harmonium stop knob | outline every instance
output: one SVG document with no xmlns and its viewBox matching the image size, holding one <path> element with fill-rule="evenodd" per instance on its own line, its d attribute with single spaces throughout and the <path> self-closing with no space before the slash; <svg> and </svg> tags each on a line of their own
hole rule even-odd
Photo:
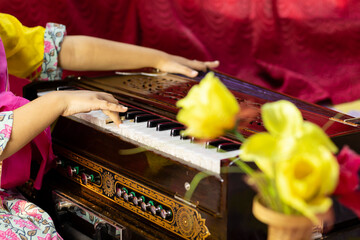
<svg viewBox="0 0 360 240">
<path fill-rule="evenodd" d="M 123 194 L 127 193 L 127 190 L 123 188 L 122 190 L 122 188 L 118 186 L 116 189 L 116 195 L 119 199 L 120 198 L 124 195 Z"/>
<path fill-rule="evenodd" d="M 98 184 L 99 184 L 100 180 L 99 177 L 97 177 L 92 174 L 90 174 L 82 173 L 81 176 L 81 182 L 85 185 L 86 185 L 90 182 L 92 182 Z"/>
<path fill-rule="evenodd" d="M 145 197 L 144 196 L 138 197 L 135 196 L 132 201 L 134 202 L 132 203 L 136 206 L 138 206 L 138 205 L 143 203 L 145 201 Z"/>
<path fill-rule="evenodd" d="M 172 216 L 172 212 L 169 210 L 161 209 L 160 212 L 160 216 L 164 219 L 170 218 Z"/>
<path fill-rule="evenodd" d="M 129 195 L 126 191 L 123 195 L 124 200 L 128 202 L 133 200 L 134 196 L 135 198 L 135 193 L 134 192 L 130 192 Z"/>
<path fill-rule="evenodd" d="M 64 160 L 60 159 L 62 158 L 57 157 L 55 158 L 56 166 L 64 167 L 65 164 Z"/>
<path fill-rule="evenodd" d="M 157 213 L 160 213 L 163 209 L 161 205 L 158 205 L 157 207 L 153 205 L 151 207 L 150 205 L 150 210 L 153 215 L 157 215 Z"/>
<path fill-rule="evenodd" d="M 141 203 L 141 207 L 143 211 L 147 211 L 151 206 L 154 206 L 154 203 L 151 201 L 147 202 L 149 203 L 143 202 Z"/>
<path fill-rule="evenodd" d="M 67 166 L 67 174 L 69 177 L 73 177 L 76 173 L 76 175 L 79 174 L 80 171 L 78 166 L 74 167 L 70 166 Z"/>
</svg>

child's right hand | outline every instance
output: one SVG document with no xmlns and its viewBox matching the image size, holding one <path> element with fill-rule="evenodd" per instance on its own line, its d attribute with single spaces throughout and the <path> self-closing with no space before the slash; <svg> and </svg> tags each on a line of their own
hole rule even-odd
<svg viewBox="0 0 360 240">
<path fill-rule="evenodd" d="M 59 101 L 63 104 L 63 109 L 62 116 L 67 116 L 83 112 L 89 112 L 95 110 L 102 110 L 105 114 L 111 118 L 113 122 L 117 125 L 121 124 L 121 121 L 118 112 L 123 112 L 127 111 L 127 107 L 122 106 L 111 94 L 103 92 L 99 92 L 83 90 L 79 90 L 75 91 L 63 91 L 55 92 L 61 100 Z"/>
<path fill-rule="evenodd" d="M 13 110 L 13 124 L 11 132 L 11 137 L 5 148 L 0 156 L 0 161 L 7 158 L 19 150 L 33 139 L 51 124 L 59 115 L 66 116 L 72 115 L 77 113 L 88 112 L 94 110 L 101 110 L 112 119 L 115 124 L 119 125 L 121 122 L 118 112 L 123 112 L 127 111 L 127 108 L 119 104 L 117 100 L 109 93 L 81 90 L 77 91 L 55 91 L 44 95 L 18 108 Z"/>
</svg>

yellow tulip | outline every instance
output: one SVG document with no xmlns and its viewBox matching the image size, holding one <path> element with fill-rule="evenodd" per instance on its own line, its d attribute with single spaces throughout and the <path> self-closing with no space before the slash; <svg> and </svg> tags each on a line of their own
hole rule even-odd
<svg viewBox="0 0 360 240">
<path fill-rule="evenodd" d="M 325 146 L 330 152 L 335 153 L 337 148 L 330 139 L 319 126 L 307 121 L 303 121 L 300 111 L 290 102 L 285 100 L 282 100 L 270 103 L 267 103 L 262 106 L 262 117 L 265 127 L 269 132 L 258 133 L 251 136 L 242 144 L 240 154 L 241 159 L 245 161 L 254 161 L 261 170 L 270 177 L 273 177 L 274 168 L 273 167 L 275 162 L 289 159 L 297 147 L 299 142 L 307 142 L 311 141 L 315 146 Z"/>
<path fill-rule="evenodd" d="M 316 214 L 326 212 L 332 204 L 332 200 L 328 197 L 334 190 L 338 181 L 339 167 L 336 159 L 333 154 L 337 151 L 337 148 L 330 139 L 320 127 L 310 122 L 303 120 L 301 113 L 293 103 L 281 99 L 280 101 L 264 104 L 262 108 L 262 118 L 265 126 L 268 132 L 257 133 L 249 137 L 242 145 L 240 149 L 240 158 L 245 161 L 254 161 L 259 168 L 267 177 L 270 181 L 275 180 L 275 191 L 277 191 L 282 203 L 292 208 L 316 222 Z"/>
<path fill-rule="evenodd" d="M 337 161 L 333 154 L 325 147 L 317 144 L 311 141 L 298 143 L 290 158 L 285 161 L 278 161 L 276 164 L 276 171 L 275 175 L 276 187 L 283 202 L 290 206 L 316 223 L 317 221 L 316 214 L 326 212 L 330 207 L 332 202 L 329 196 L 334 190 L 337 184 L 339 168 Z"/>
<path fill-rule="evenodd" d="M 234 128 L 236 121 L 236 116 L 240 109 L 237 101 L 234 96 L 219 79 L 215 76 L 213 72 L 209 72 L 200 82 L 199 84 L 192 87 L 185 98 L 182 99 L 177 102 L 177 107 L 181 108 L 178 113 L 177 118 L 179 122 L 184 124 L 187 128 L 184 132 L 185 135 L 189 135 L 201 139 L 213 139 L 223 135 L 224 131 Z"/>
</svg>

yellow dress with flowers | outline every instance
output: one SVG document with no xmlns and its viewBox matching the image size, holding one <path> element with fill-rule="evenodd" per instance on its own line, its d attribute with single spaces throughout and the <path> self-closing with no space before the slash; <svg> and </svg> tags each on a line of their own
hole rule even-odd
<svg viewBox="0 0 360 240">
<path fill-rule="evenodd" d="M 48 80 L 61 80 L 62 69 L 58 67 L 58 54 L 61 49 L 61 44 L 63 39 L 66 34 L 66 28 L 64 25 L 53 23 L 47 23 L 46 28 L 39 26 L 30 28 L 22 25 L 16 18 L 8 14 L 0 13 L 0 39 L 1 37 L 5 49 L 9 74 L 13 75 L 20 78 Z"/>
</svg>

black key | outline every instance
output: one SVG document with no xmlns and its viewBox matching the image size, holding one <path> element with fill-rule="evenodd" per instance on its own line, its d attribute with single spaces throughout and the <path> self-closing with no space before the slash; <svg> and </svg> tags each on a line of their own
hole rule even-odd
<svg viewBox="0 0 360 240">
<path fill-rule="evenodd" d="M 214 140 L 206 142 L 206 148 L 216 147 L 217 148 L 219 144 L 228 143 L 233 143 L 227 140 L 221 139 L 216 139 L 218 140 Z"/>
<path fill-rule="evenodd" d="M 128 112 L 136 111 L 139 111 L 139 109 L 133 108 L 128 108 L 126 112 L 119 112 L 120 119 L 122 117 L 126 118 L 125 117 Z M 126 107 L 125 104 L 124 106 Z"/>
<path fill-rule="evenodd" d="M 179 123 L 174 122 L 170 122 L 166 123 L 167 122 L 163 123 L 159 123 L 156 128 L 156 131 L 160 131 L 169 130 L 173 128 L 179 127 L 183 127 L 183 125 Z"/>
<path fill-rule="evenodd" d="M 171 128 L 170 135 L 171 136 L 180 136 L 181 131 L 185 130 L 187 128 L 183 127 L 177 127 L 172 129 Z"/>
<path fill-rule="evenodd" d="M 125 116 L 125 119 L 130 120 L 135 119 L 136 115 L 141 115 L 146 113 L 142 111 L 129 111 L 131 112 L 127 112 Z"/>
<path fill-rule="evenodd" d="M 143 122 L 154 119 L 159 119 L 160 117 L 156 115 L 148 114 L 143 114 L 135 116 L 135 118 L 134 122 Z"/>
<path fill-rule="evenodd" d="M 182 140 L 186 140 L 192 138 L 190 136 L 186 136 L 182 134 L 180 134 L 180 139 Z"/>
<path fill-rule="evenodd" d="M 133 108 L 128 108 L 127 112 L 141 111 L 139 110 L 141 109 Z"/>
<path fill-rule="evenodd" d="M 219 144 L 217 148 L 217 151 L 230 151 L 239 150 L 240 146 L 240 144 L 232 143 L 222 143 L 224 144 Z"/>
<path fill-rule="evenodd" d="M 79 90 L 77 88 L 70 86 L 60 86 L 56 88 L 57 91 L 66 90 Z"/>
<path fill-rule="evenodd" d="M 147 127 L 150 128 L 156 127 L 159 123 L 168 122 L 172 122 L 166 119 L 152 119 L 154 120 L 149 120 L 147 123 Z"/>
</svg>

